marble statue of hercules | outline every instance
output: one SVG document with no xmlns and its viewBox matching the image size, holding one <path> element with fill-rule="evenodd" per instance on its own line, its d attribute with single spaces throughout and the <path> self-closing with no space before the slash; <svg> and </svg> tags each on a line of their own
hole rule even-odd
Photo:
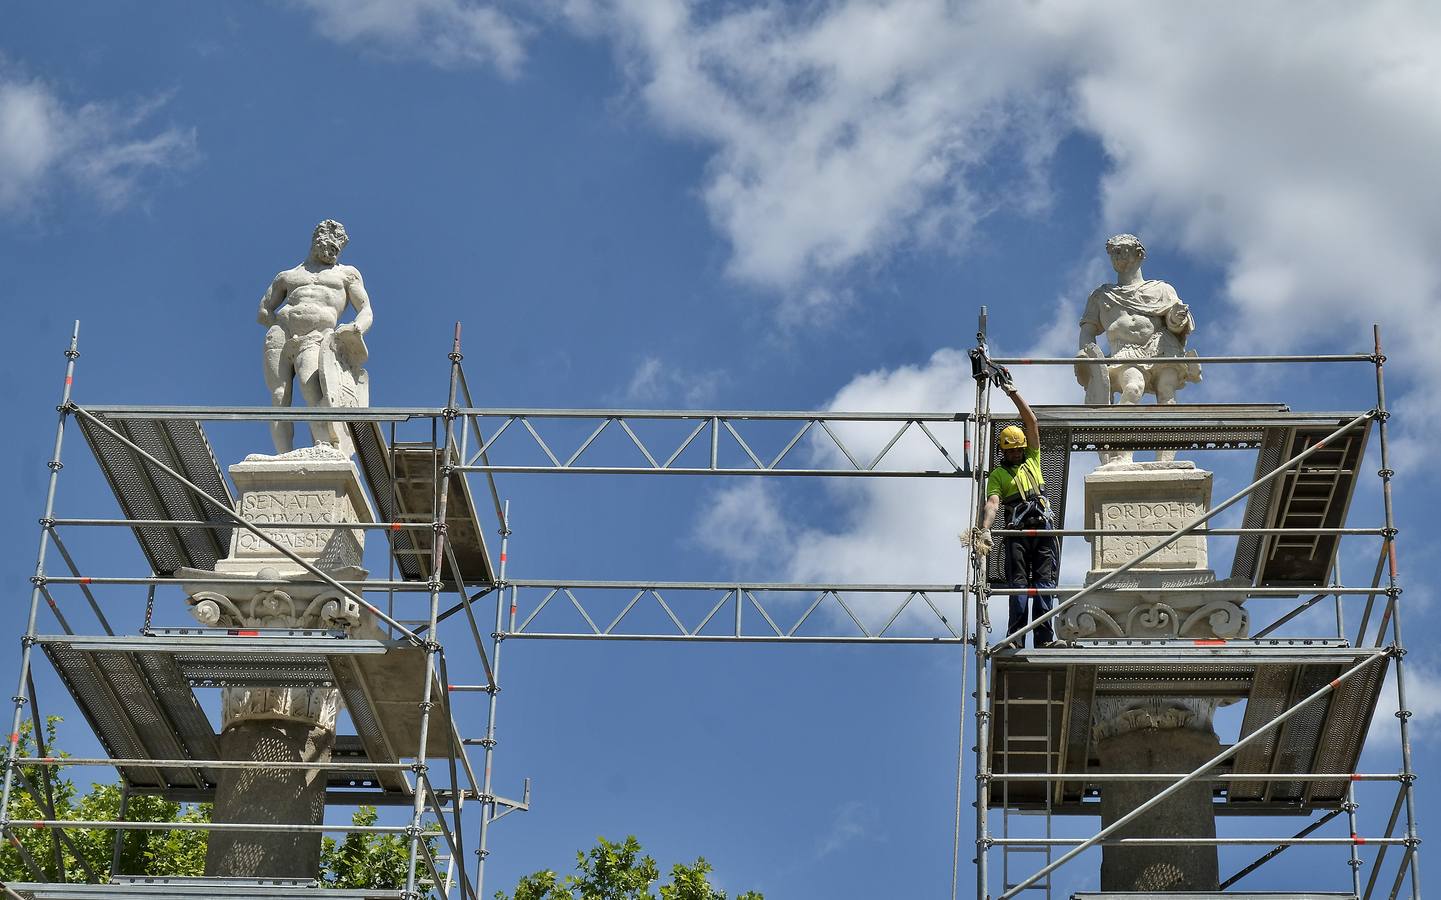
<svg viewBox="0 0 1441 900">
<path fill-rule="evenodd" d="M 368 377 L 361 367 L 367 355 L 362 335 L 371 327 L 374 315 L 358 269 L 338 262 L 339 255 L 349 239 L 341 223 L 327 219 L 315 227 L 308 256 L 302 264 L 277 274 L 261 300 L 257 321 L 268 328 L 264 343 L 265 375 L 273 406 L 291 406 L 295 381 L 310 407 L 368 406 Z M 348 437 L 342 422 L 310 422 L 314 442 L 348 450 Z M 277 452 L 284 453 L 294 450 L 294 423 L 287 421 L 270 424 Z M 338 321 L 348 305 L 355 309 L 354 321 L 341 326 Z"/>
</svg>

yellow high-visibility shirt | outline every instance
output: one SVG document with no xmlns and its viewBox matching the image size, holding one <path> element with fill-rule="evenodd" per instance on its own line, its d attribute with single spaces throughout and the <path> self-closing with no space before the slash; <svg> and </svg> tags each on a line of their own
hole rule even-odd
<svg viewBox="0 0 1441 900">
<path fill-rule="evenodd" d="M 1033 491 L 1044 495 L 1044 479 L 1040 465 L 1040 448 L 1027 447 L 1024 460 L 1016 466 L 1003 464 L 992 469 L 988 475 L 987 486 L 987 496 L 999 496 L 1003 501 Z"/>
</svg>

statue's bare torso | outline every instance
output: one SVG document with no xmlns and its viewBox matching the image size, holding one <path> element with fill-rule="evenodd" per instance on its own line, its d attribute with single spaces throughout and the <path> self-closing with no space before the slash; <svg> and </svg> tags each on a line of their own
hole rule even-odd
<svg viewBox="0 0 1441 900">
<path fill-rule="evenodd" d="M 304 263 L 276 275 L 271 290 L 283 296 L 285 305 L 275 313 L 276 324 L 282 327 L 288 337 L 298 337 L 314 331 L 330 330 L 336 328 L 340 318 L 350 301 L 347 295 L 348 286 L 360 280 L 359 272 L 352 266 L 337 264 L 314 271 Z"/>
</svg>

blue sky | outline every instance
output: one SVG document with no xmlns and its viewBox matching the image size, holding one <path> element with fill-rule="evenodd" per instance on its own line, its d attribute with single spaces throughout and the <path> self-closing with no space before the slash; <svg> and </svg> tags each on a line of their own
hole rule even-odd
<svg viewBox="0 0 1441 900">
<path fill-rule="evenodd" d="M 78 402 L 262 404 L 256 302 L 275 271 L 299 263 L 316 220 L 341 219 L 376 308 L 371 371 L 375 405 L 441 405 L 451 323 L 464 322 L 467 370 L 479 404 L 495 406 L 954 409 L 969 403 L 962 357 L 984 302 L 1001 352 L 1069 354 L 1081 301 L 1104 276 L 1104 237 L 1134 230 L 1148 245 L 1147 275 L 1168 279 L 1196 311 L 1200 351 L 1366 351 L 1373 320 L 1385 329 L 1397 435 L 1398 497 L 1421 759 L 1441 721 L 1441 666 L 1427 650 L 1439 629 L 1421 561 L 1437 551 L 1423 512 L 1438 499 L 1428 459 L 1441 403 L 1435 390 L 1441 191 L 1432 169 L 1441 151 L 1441 15 L 1423 3 L 1326 4 L 1302 21 L 1280 6 L 1157 10 L 1143 4 L 875 2 L 686 4 L 677 0 L 571 0 L 486 4 L 460 0 L 244 3 L 0 4 L 0 288 L 10 300 L 11 439 L 5 443 L 7 628 L 21 631 L 69 322 L 82 319 Z M 941 649 L 549 644 L 508 644 L 497 766 L 502 794 L 533 778 L 536 809 L 498 824 L 487 887 L 511 886 L 521 872 L 566 866 L 596 836 L 635 833 L 664 864 L 705 853 L 728 888 L 784 897 L 942 896 L 949 887 L 960 657 Z M 501 479 L 515 507 L 511 573 L 519 577 L 958 582 L 966 493 L 957 483 L 814 484 L 545 477 Z M 1368 407 L 1366 373 L 1212 371 L 1182 401 L 1276 400 L 1311 409 Z M 1293 851 L 1246 886 L 1338 888 L 1347 872 L 1338 855 Z M 71 432 L 60 509 L 107 516 L 114 506 Z M 1040 400 L 1074 402 L 1079 392 L 1057 371 L 1023 373 L 1020 385 Z M 94 569 L 140 566 L 134 551 L 76 538 Z M 215 437 L 224 464 L 264 447 L 260 431 Z M 1360 525 L 1379 521 L 1379 493 L 1367 483 L 1354 508 Z M 1094 884 L 1094 859 L 1056 881 L 1068 890 Z M 1218 487 L 1242 484 L 1247 463 L 1217 463 Z M 1358 546 L 1342 560 L 1359 573 L 1374 549 Z M 1394 747 L 1378 742 L 1374 766 L 1394 767 Z M 87 739 L 73 714 L 66 741 L 80 749 Z M 482 706 L 459 704 L 479 733 Z"/>
</svg>

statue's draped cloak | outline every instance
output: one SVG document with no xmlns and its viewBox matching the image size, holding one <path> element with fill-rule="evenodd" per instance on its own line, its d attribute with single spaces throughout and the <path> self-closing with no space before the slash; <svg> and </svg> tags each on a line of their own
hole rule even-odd
<svg viewBox="0 0 1441 900">
<path fill-rule="evenodd" d="M 1093 291 L 1088 300 L 1080 325 L 1090 324 L 1104 332 L 1110 324 L 1103 319 L 1103 304 L 1108 304 L 1120 312 L 1142 315 L 1164 319 L 1171 309 L 1182 303 L 1174 289 L 1169 283 L 1159 280 L 1152 279 L 1130 285 L 1105 284 Z M 1188 311 L 1184 334 L 1189 334 L 1195 327 L 1194 319 Z M 1165 328 L 1164 320 L 1160 325 Z"/>
</svg>

